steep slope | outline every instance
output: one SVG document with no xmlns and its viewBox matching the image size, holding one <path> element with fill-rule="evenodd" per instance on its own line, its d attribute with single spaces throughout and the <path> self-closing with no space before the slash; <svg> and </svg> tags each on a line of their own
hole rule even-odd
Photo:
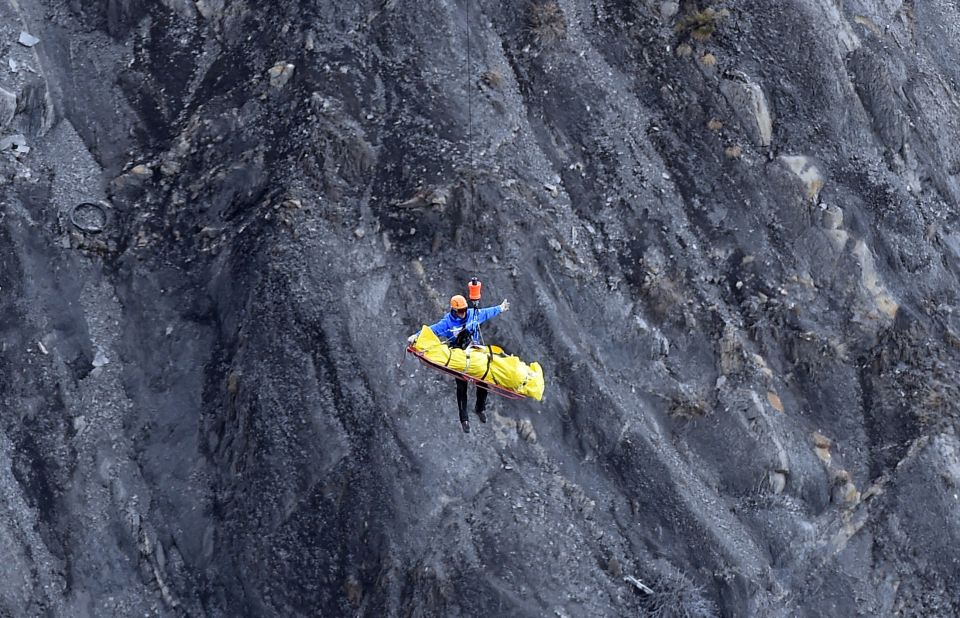
<svg viewBox="0 0 960 618">
<path fill-rule="evenodd" d="M 0 80 L 17 102 L 5 134 L 21 134 L 30 151 L 2 152 L 4 212 L 0 235 L 3 337 L 0 543 L 8 557 L 0 611 L 10 615 L 739 616 L 955 615 L 959 540 L 958 341 L 957 127 L 960 18 L 948 2 L 792 0 L 783 3 L 605 2 L 324 2 L 46 1 L 32 5 L 5 0 L 2 52 L 20 68 Z M 482 277 L 489 304 L 509 297 L 513 309 L 490 323 L 486 338 L 545 366 L 548 393 L 543 403 L 494 401 L 490 422 L 460 433 L 451 383 L 400 357 L 403 337 L 436 318 L 474 273 Z M 101 201 L 104 229 L 95 233 L 76 227 L 77 203 Z M 33 48 L 15 42 L 22 29 L 41 39 Z"/>
</svg>

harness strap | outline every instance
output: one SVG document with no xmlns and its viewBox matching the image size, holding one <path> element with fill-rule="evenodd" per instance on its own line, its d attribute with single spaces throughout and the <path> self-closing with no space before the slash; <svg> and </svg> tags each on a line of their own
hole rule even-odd
<svg viewBox="0 0 960 618">
<path fill-rule="evenodd" d="M 481 379 L 485 379 L 490 372 L 492 365 L 493 355 L 491 346 L 487 346 L 488 354 L 488 362 L 486 370 L 483 375 Z M 495 376 L 491 375 L 491 379 L 494 384 L 497 384 Z"/>
</svg>

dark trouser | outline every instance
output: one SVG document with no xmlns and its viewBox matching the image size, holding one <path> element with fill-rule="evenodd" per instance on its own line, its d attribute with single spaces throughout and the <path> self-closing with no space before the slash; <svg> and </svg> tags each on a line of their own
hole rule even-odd
<svg viewBox="0 0 960 618">
<path fill-rule="evenodd" d="M 457 400 L 459 412 L 460 422 L 468 420 L 467 409 L 467 394 L 468 380 L 456 379 L 457 395 Z M 478 384 L 476 388 L 476 404 L 475 409 L 480 412 L 484 411 L 488 392 L 486 388 Z"/>
</svg>

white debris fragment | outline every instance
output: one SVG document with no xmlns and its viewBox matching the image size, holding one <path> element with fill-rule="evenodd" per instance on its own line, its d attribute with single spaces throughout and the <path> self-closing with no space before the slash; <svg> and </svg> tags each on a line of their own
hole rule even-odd
<svg viewBox="0 0 960 618">
<path fill-rule="evenodd" d="M 107 365 L 110 361 L 102 349 L 98 348 L 97 349 L 92 365 L 97 368 Z"/>
<path fill-rule="evenodd" d="M 654 591 L 639 580 L 632 576 L 628 575 L 624 577 L 624 581 L 631 584 L 643 592 L 649 595 L 654 594 Z"/>
<path fill-rule="evenodd" d="M 49 354 L 48 350 L 47 349 L 42 342 L 43 341 L 38 341 L 37 345 L 40 352 L 45 355 Z"/>
<path fill-rule="evenodd" d="M 32 47 L 39 43 L 40 39 L 32 35 L 25 31 L 21 31 L 18 41 L 21 45 L 28 47 Z"/>
</svg>

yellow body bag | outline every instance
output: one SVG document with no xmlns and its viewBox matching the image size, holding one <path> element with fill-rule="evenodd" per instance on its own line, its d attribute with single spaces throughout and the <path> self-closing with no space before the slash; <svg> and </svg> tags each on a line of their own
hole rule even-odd
<svg viewBox="0 0 960 618">
<path fill-rule="evenodd" d="M 526 364 L 514 355 L 506 355 L 502 349 L 496 346 L 472 345 L 465 350 L 453 348 L 442 342 L 428 326 L 424 325 L 412 346 L 432 363 L 497 385 L 538 401 L 542 400 L 545 384 L 541 366 L 536 362 Z"/>
</svg>

